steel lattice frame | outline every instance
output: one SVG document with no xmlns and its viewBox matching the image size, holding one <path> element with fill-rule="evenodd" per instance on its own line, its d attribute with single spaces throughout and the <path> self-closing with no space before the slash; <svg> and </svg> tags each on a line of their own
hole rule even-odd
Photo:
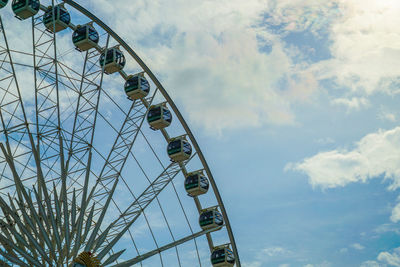
<svg viewBox="0 0 400 267">
<path fill-rule="evenodd" d="M 92 251 L 103 265 L 122 266 L 142 265 L 143 261 L 157 255 L 164 267 L 162 252 L 174 248 L 179 266 L 182 266 L 178 246 L 190 241 L 194 242 L 196 254 L 193 260 L 202 266 L 198 243 L 201 236 L 205 236 L 210 250 L 214 248 L 213 236 L 216 229 L 196 231 L 192 228 L 173 181 L 178 174 L 187 175 L 187 165 L 197 159 L 209 179 L 214 196 L 225 222 L 224 228 L 236 259 L 236 267 L 241 265 L 230 223 L 215 181 L 197 142 L 178 109 L 160 82 L 134 51 L 113 31 L 97 17 L 72 0 L 56 1 L 52 0 L 47 4 L 54 6 L 61 3 L 72 8 L 83 17 L 102 28 L 104 44 L 85 52 L 81 72 L 70 66 L 62 58 L 66 55 L 60 52 L 57 33 L 45 29 L 42 22 L 43 11 L 31 18 L 32 40 L 32 52 L 24 52 L 11 49 L 6 34 L 7 29 L 0 15 L 0 117 L 1 121 L 0 154 L 0 222 L 1 266 L 45 266 L 69 266 L 81 251 Z M 122 108 L 105 89 L 105 78 L 104 66 L 99 66 L 98 59 L 102 51 L 110 47 L 112 43 L 117 44 L 126 51 L 157 88 L 151 96 L 131 102 Z M 179 163 L 164 164 L 143 131 L 145 116 L 157 93 L 168 103 L 192 145 L 195 151 L 189 159 Z M 158 196 L 171 184 L 191 232 L 178 238 L 174 235 Z M 159 206 L 172 241 L 162 245 L 158 244 L 145 211 L 153 203 Z M 133 147 L 138 138 L 142 138 L 161 165 L 159 175 L 148 174 L 133 152 Z M 136 197 L 127 181 L 123 176 L 128 159 L 133 159 L 149 183 Z M 32 70 L 35 90 L 34 104 L 26 109 L 17 75 L 19 66 Z M 134 224 L 140 218 L 144 219 L 157 248 L 140 253 L 134 238 Z M 99 117 L 116 136 L 107 153 L 95 144 L 95 132 Z M 122 115 L 122 123 L 115 126 L 99 109 L 103 97 L 115 105 Z M 116 191 L 123 184 L 131 199 L 127 205 L 121 206 L 115 197 Z M 123 260 L 119 259 L 125 250 L 122 244 L 128 235 L 136 251 L 136 256 L 125 255 Z M 32 59 L 31 65 L 12 61 L 15 54 L 27 56 Z M 193 197 L 198 214 L 203 209 L 199 197 Z M 107 217 L 111 206 L 117 210 L 117 216 L 111 219 Z M 167 129 L 160 129 L 165 141 L 171 140 Z M 122 70 L 118 72 L 125 81 L 128 75 Z M 65 103 L 64 98 L 69 98 L 72 93 L 74 100 Z M 73 30 L 77 27 L 71 23 L 68 27 Z M 40 5 L 41 12 L 48 8 Z"/>
</svg>

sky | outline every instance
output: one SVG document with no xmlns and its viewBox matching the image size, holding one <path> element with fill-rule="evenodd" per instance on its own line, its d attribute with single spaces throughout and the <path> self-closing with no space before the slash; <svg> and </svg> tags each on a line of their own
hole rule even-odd
<svg viewBox="0 0 400 267">
<path fill-rule="evenodd" d="M 225 204 L 235 235 L 242 263 L 244 267 L 283 266 L 400 266 L 400 198 L 399 194 L 400 176 L 399 78 L 400 42 L 399 18 L 400 4 L 397 0 L 376 1 L 342 0 L 323 1 L 275 0 L 162 1 L 134 1 L 128 5 L 125 0 L 103 1 L 81 3 L 101 18 L 128 42 L 158 76 L 178 106 L 194 133 L 210 165 Z"/>
<path fill-rule="evenodd" d="M 157 76 L 173 99 L 192 130 L 209 164 L 223 199 L 235 236 L 243 267 L 286 266 L 318 267 L 351 266 L 373 267 L 400 266 L 400 112 L 398 105 L 400 98 L 400 70 L 397 64 L 400 60 L 400 3 L 396 0 L 325 0 L 261 0 L 205 0 L 201 1 L 185 0 L 123 1 L 90 0 L 78 2 L 100 18 L 128 43 Z"/>
</svg>

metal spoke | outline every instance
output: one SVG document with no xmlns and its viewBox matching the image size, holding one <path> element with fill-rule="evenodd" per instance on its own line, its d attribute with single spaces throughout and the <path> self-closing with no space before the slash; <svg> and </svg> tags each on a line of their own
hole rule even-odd
<svg viewBox="0 0 400 267">
<path fill-rule="evenodd" d="M 172 180 L 181 170 L 181 169 L 178 163 L 171 163 L 143 192 L 135 201 L 131 203 L 129 207 L 123 212 L 117 220 L 113 221 L 107 229 L 108 235 L 112 241 L 109 243 L 116 243 L 119 239 L 139 217 L 146 208 L 157 196 Z M 110 245 L 108 245 L 99 253 L 102 254 L 108 252 Z M 183 164 L 187 164 L 193 157 L 189 158 L 191 159 L 186 160 Z M 128 221 L 128 224 L 125 223 L 125 220 Z"/>
<path fill-rule="evenodd" d="M 57 46 L 55 30 L 55 12 L 53 12 L 53 33 L 42 28 L 43 16 L 32 18 L 33 61 L 34 65 L 36 116 L 36 131 L 39 156 L 44 166 L 45 180 L 60 177 L 62 172 L 65 177 L 64 156 L 64 146 L 61 135 L 61 130 L 59 90 L 59 82 L 57 58 Z M 54 7 L 54 0 L 52 0 L 52 7 Z"/>
<path fill-rule="evenodd" d="M 207 230 L 204 230 L 193 234 L 163 246 L 155 250 L 146 253 L 140 256 L 134 258 L 112 266 L 113 267 L 127 267 L 131 266 L 148 258 L 162 252 L 194 239 L 211 232 L 215 231 L 215 229 L 211 229 Z"/>
</svg>

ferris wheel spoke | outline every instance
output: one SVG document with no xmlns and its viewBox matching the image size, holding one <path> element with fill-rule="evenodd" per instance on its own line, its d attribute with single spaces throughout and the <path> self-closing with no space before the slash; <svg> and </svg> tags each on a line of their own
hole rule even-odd
<svg viewBox="0 0 400 267">
<path fill-rule="evenodd" d="M 122 171 L 126 161 L 142 125 L 146 114 L 147 108 L 139 101 L 134 101 L 118 133 L 117 137 L 99 174 L 99 178 L 90 193 L 89 199 L 99 204 L 110 192 L 110 187 L 112 187 L 115 181 L 117 181 Z M 152 101 L 153 97 L 151 97 L 150 102 Z M 101 207 L 97 209 L 101 210 Z"/>
<path fill-rule="evenodd" d="M 0 82 L 0 114 L 2 129 L 5 139 L 6 146 L 10 153 L 14 159 L 20 159 L 20 168 L 17 170 L 23 178 L 26 178 L 23 173 L 27 170 L 27 166 L 32 163 L 31 150 L 34 145 L 31 141 L 30 143 L 30 147 L 23 143 L 30 134 L 25 112 L 21 97 L 19 86 L 14 66 L 7 39 L 6 33 L 2 19 L 0 18 L 0 30 L 3 34 L 0 34 L 0 43 L 5 45 L 1 46 L 0 54 L 4 55 L 4 58 L 1 64 L 0 70 L 0 74 L 3 78 Z M 25 174 L 31 175 L 29 171 Z M 3 157 L 2 160 L 6 160 Z"/>
<path fill-rule="evenodd" d="M 155 197 L 155 198 L 160 209 L 169 232 L 173 241 L 175 241 L 175 237 L 172 231 L 169 223 L 167 219 L 163 208 L 158 198 L 158 196 Z M 141 171 L 146 178 L 150 185 L 152 183 L 144 169 L 135 156 L 132 151 L 130 153 L 133 158 Z M 132 190 L 129 188 L 128 184 L 125 179 L 121 176 L 121 179 L 126 186 L 129 190 L 132 195 L 133 196 L 134 196 Z M 179 252 L 177 247 L 175 248 L 176 252 L 179 266 L 181 266 Z M 148 224 L 149 228 L 151 228 L 149 224 L 146 216 L 144 216 L 147 224 Z M 126 225 L 128 223 L 127 218 L 123 218 L 123 219 Z M 153 236 L 153 238 L 156 244 L 158 244 L 157 243 L 152 232 L 152 230 L 150 230 Z M 165 167 L 161 164 L 161 165 L 165 171 Z M 184 210 L 182 211 L 184 212 L 186 219 L 187 219 L 186 215 Z M 134 197 L 135 201 L 138 199 Z M 189 225 L 190 229 L 191 229 L 190 223 Z M 181 206 L 183 209 L 182 205 Z M 197 248 L 197 243 L 196 246 Z"/>
<path fill-rule="evenodd" d="M 26 248 L 25 248 L 27 243 L 32 244 L 32 242 L 26 240 L 25 236 L 22 231 L 16 228 L 16 224 L 11 217 L 10 212 L 10 211 L 16 214 L 17 210 L 14 205 L 10 205 L 10 209 L 5 208 L 7 207 L 2 207 L 2 210 L 6 217 L 7 222 L 1 221 L 2 227 L 2 231 L 6 236 L 6 240 L 13 242 L 14 242 L 14 244 L 19 246 L 19 248 L 26 252 Z M 37 253 L 33 250 L 32 255 L 37 258 Z M 7 249 L 10 254 L 15 255 L 11 249 Z M 24 219 L 25 223 L 27 223 L 27 219 L 24 214 Z M 5 241 L 0 241 L 4 245 Z M 11 200 L 11 196 L 7 196 L 10 198 Z M 7 244 L 5 247 L 8 248 Z M 3 199 L 2 202 L 4 202 Z"/>
<path fill-rule="evenodd" d="M 31 212 L 33 216 L 37 215 L 34 209 L 31 201 L 31 197 L 26 191 L 17 173 L 14 165 L 12 160 L 12 156 L 6 151 L 6 149 L 2 143 L 0 143 L 0 147 L 2 151 L 13 174 L 14 179 L 18 195 L 18 199 L 17 203 L 20 205 L 20 209 L 25 220 L 26 224 L 24 225 L 21 221 L 17 211 L 14 206 L 11 197 L 10 200 L 10 207 L 0 196 L 0 203 L 5 212 L 9 214 L 13 218 L 14 224 L 18 225 L 19 230 L 21 231 L 34 246 L 38 253 L 45 259 L 50 260 L 45 252 L 38 242 L 40 236 L 36 229 L 34 224 L 27 214 L 23 206 L 23 203 L 27 202 Z M 18 237 L 22 236 L 15 232 L 14 231 L 14 236 Z M 51 227 L 55 227 L 55 223 L 53 222 Z M 11 226 L 10 230 L 13 232 L 13 228 Z M 47 206 L 49 203 L 47 200 Z M 20 251 L 17 252 L 21 253 Z M 57 235 L 54 236 L 57 237 Z"/>
<path fill-rule="evenodd" d="M 175 241 L 156 249 L 131 259 L 118 264 L 113 265 L 110 267 L 128 267 L 143 261 L 149 258 L 162 252 L 182 244 L 211 232 L 217 230 L 215 229 L 207 229 L 209 230 L 204 230 L 185 237 L 181 239 Z"/>
<path fill-rule="evenodd" d="M 0 248 L 0 254 L 6 259 L 12 263 L 17 264 L 19 265 L 17 266 L 28 267 L 29 267 L 29 265 L 19 259 L 20 258 L 16 255 L 15 254 L 13 255 L 8 252 L 2 251 L 4 250 Z M 5 263 L 5 266 L 10 266 L 10 267 L 12 266 L 7 263 Z"/>
<path fill-rule="evenodd" d="M 110 243 L 100 248 L 99 259 L 101 254 L 103 256 L 108 253 L 108 252 L 139 217 L 147 207 L 168 184 L 180 171 L 181 169 L 178 163 L 171 163 L 142 193 L 117 219 L 110 224 L 106 231 L 108 232 L 108 239 L 111 240 Z M 183 164 L 187 164 L 193 157 L 194 155 L 183 163 Z"/>
<path fill-rule="evenodd" d="M 4 258 L 1 260 L 0 261 L 0 265 L 6 267 L 12 267 L 12 266 L 8 264 L 11 263 L 7 261 L 6 263 L 6 259 L 7 260 L 3 255 L 7 253 L 5 252 L 1 249 L 0 250 L 0 256 L 1 254 Z"/>
<path fill-rule="evenodd" d="M 52 162 L 57 163 L 57 168 L 47 168 L 45 177 L 45 180 L 51 177 L 60 177 L 60 173 L 66 178 L 65 170 L 64 151 L 61 133 L 60 109 L 59 82 L 57 56 L 57 44 L 55 31 L 51 32 L 40 27 L 43 17 L 43 15 L 32 19 L 33 62 L 35 67 L 34 72 L 36 115 L 36 130 L 39 155 L 40 159 L 47 158 L 48 163 L 47 166 L 54 166 Z M 46 143 L 45 140 L 51 141 Z M 54 0 L 52 4 L 54 7 Z"/>
<path fill-rule="evenodd" d="M 79 96 L 77 101 L 72 133 L 66 165 L 67 173 L 71 172 L 75 173 L 75 177 L 70 184 L 72 187 L 76 181 L 85 177 L 85 183 L 83 187 L 83 194 L 82 201 L 85 201 L 87 192 L 88 179 L 91 161 L 92 153 L 91 153 L 98 111 L 101 90 L 103 82 L 104 72 L 104 66 L 99 66 L 92 60 L 100 55 L 96 49 L 91 52 L 87 52 L 85 57 L 79 90 Z M 77 158 L 80 159 L 72 163 L 73 168 L 69 170 L 70 162 Z M 106 48 L 108 47 L 109 41 L 109 36 L 106 42 Z M 90 80 L 90 84 L 86 84 L 86 80 Z"/>
</svg>

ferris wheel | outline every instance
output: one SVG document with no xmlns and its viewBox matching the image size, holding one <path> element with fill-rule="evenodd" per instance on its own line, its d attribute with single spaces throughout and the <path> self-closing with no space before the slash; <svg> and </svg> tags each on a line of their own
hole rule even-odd
<svg viewBox="0 0 400 267">
<path fill-rule="evenodd" d="M 0 0 L 0 174 L 0 266 L 211 266 L 221 267 L 240 266 L 240 261 L 229 220 L 212 174 L 194 136 L 171 98 L 156 77 L 129 45 L 96 16 L 72 0 Z"/>
</svg>

